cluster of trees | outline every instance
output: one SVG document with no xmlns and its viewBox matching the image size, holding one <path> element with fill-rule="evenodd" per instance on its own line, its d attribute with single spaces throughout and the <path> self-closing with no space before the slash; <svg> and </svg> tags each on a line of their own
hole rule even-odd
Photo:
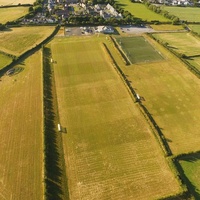
<svg viewBox="0 0 200 200">
<path fill-rule="evenodd" d="M 6 29 L 6 25 L 0 23 L 0 31 L 2 31 Z"/>
<path fill-rule="evenodd" d="M 145 2 L 146 7 L 156 13 L 159 14 L 163 15 L 164 17 L 169 19 L 172 20 L 172 24 L 179 24 L 180 22 L 179 18 L 176 16 L 169 13 L 168 11 L 160 9 L 160 7 L 152 4 L 148 2 Z"/>
</svg>

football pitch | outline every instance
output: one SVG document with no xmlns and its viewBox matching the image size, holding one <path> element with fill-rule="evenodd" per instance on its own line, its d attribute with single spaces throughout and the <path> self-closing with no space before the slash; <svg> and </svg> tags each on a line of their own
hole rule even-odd
<svg viewBox="0 0 200 200">
<path fill-rule="evenodd" d="M 55 74 L 56 85 L 60 118 L 61 125 L 66 128 L 68 134 L 63 134 L 63 142 L 65 154 L 66 167 L 68 178 L 70 198 L 78 200 L 95 199 L 156 199 L 179 193 L 181 191 L 180 186 L 165 159 L 163 153 L 148 124 L 131 98 L 127 90 L 119 76 L 111 64 L 109 57 L 101 42 L 107 42 L 104 37 L 95 37 L 91 38 L 83 37 L 79 38 L 54 39 L 50 44 L 52 51 L 52 55 Z"/>
<path fill-rule="evenodd" d="M 128 58 L 131 62 L 132 63 L 152 62 L 163 60 L 163 58 L 160 53 L 161 52 L 156 51 L 153 47 L 145 38 L 141 36 L 142 37 L 116 37 L 116 39 L 118 43 L 121 47 Z"/>
</svg>

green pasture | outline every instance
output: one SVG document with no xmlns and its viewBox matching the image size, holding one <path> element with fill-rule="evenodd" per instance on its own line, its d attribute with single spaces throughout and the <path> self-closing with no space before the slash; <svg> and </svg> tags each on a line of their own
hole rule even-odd
<svg viewBox="0 0 200 200">
<path fill-rule="evenodd" d="M 163 58 L 159 53 L 159 52 L 155 50 L 149 42 L 143 37 L 116 37 L 118 44 L 123 50 L 128 58 L 131 62 L 132 63 L 151 62 L 163 60 Z"/>
<path fill-rule="evenodd" d="M 147 37 L 145 38 L 153 44 L 154 44 L 155 48 L 163 54 L 166 60 L 154 63 L 145 63 L 138 65 L 132 65 L 128 67 L 124 65 L 120 65 L 129 80 L 131 81 L 132 85 L 140 96 L 144 97 L 143 103 L 147 108 L 165 136 L 171 149 L 173 154 L 177 154 L 186 153 L 199 150 L 200 136 L 200 126 L 199 122 L 200 114 L 200 103 L 199 98 L 200 90 L 199 79 L 186 68 L 183 63 L 168 51 L 153 40 Z"/>
<path fill-rule="evenodd" d="M 192 31 L 197 33 L 200 34 L 200 25 L 191 24 L 190 26 L 189 24 L 189 27 Z"/>
<path fill-rule="evenodd" d="M 197 69 L 200 71 L 200 57 L 193 57 L 189 59 L 186 60 Z"/>
<path fill-rule="evenodd" d="M 200 22 L 200 14 L 199 16 L 200 8 L 198 7 L 185 7 L 169 6 L 165 6 L 164 8 L 164 6 L 161 8 L 167 11 L 171 14 L 176 16 L 181 20 L 189 22 Z"/>
<path fill-rule="evenodd" d="M 148 9 L 144 4 L 140 3 L 133 3 L 129 0 L 117 0 L 116 3 L 125 10 L 129 11 L 132 15 L 143 20 L 144 21 L 148 21 L 148 22 L 152 21 L 169 22 L 170 22 L 170 20 L 161 15 L 158 14 Z"/>
<path fill-rule="evenodd" d="M 100 37 L 55 38 L 51 43 L 52 54 L 56 85 L 61 126 L 67 130 L 67 134 L 63 134 L 63 141 L 68 179 L 69 188 L 69 192 L 72 199 L 155 199 L 175 194 L 181 192 L 178 183 L 165 160 L 163 153 L 149 126 L 137 106 L 131 98 L 124 84 L 110 62 L 110 59 L 102 44 L 104 42 L 111 46 L 111 42 L 100 36 Z"/>
<path fill-rule="evenodd" d="M 9 57 L 5 55 L 0 53 L 0 69 L 1 69 L 10 63 L 11 63 L 12 59 Z"/>
<path fill-rule="evenodd" d="M 164 43 L 168 43 L 168 46 L 173 50 L 179 53 L 184 54 L 188 56 L 200 55 L 200 41 L 198 38 L 194 37 L 189 33 L 163 33 L 159 34 L 153 34 L 154 37 L 158 39 Z"/>
<path fill-rule="evenodd" d="M 32 4 L 36 1 L 34 0 L 0 0 L 0 6 L 11 5 L 28 4 Z"/>
<path fill-rule="evenodd" d="M 25 27 L 13 28 L 0 34 L 0 50 L 8 53 L 11 54 L 18 56 L 24 52 L 34 47 L 45 39 L 53 32 L 54 28 L 55 27 L 47 26 L 39 26 L 37 27 Z"/>
<path fill-rule="evenodd" d="M 0 88 L 1 93 L 0 98 L 1 111 L 0 114 L 0 158 L 1 162 L 0 167 L 0 199 L 43 199 L 43 164 L 44 160 L 43 155 L 43 127 L 42 123 L 43 119 L 42 112 L 42 82 L 41 71 L 42 73 L 41 65 L 42 61 L 41 52 L 38 52 L 33 55 L 15 67 L 21 69 L 19 73 L 9 77 L 5 75 L 1 77 Z"/>
<path fill-rule="evenodd" d="M 184 26 L 179 25 L 165 24 L 155 25 L 151 24 L 153 25 L 150 25 L 154 30 L 159 31 L 177 31 L 185 29 L 182 27 Z"/>
<path fill-rule="evenodd" d="M 0 8 L 0 23 L 4 24 L 9 21 L 12 21 L 16 20 L 21 17 L 27 14 L 28 12 L 28 7 L 11 7 L 9 8 Z"/>
<path fill-rule="evenodd" d="M 194 193 L 195 199 L 200 199 L 200 175 L 199 177 L 200 171 L 200 153 L 188 156 L 187 156 L 183 159 L 179 160 L 179 162 L 182 168 L 184 173 L 188 179 L 189 185 L 190 190 Z"/>
</svg>

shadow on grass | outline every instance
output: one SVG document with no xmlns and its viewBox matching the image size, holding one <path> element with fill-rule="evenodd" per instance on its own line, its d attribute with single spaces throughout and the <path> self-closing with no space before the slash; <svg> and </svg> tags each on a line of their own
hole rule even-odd
<svg viewBox="0 0 200 200">
<path fill-rule="evenodd" d="M 200 159 L 200 152 L 196 153 L 193 153 L 188 155 L 184 155 L 177 159 L 176 160 L 176 165 L 179 172 L 183 180 L 186 184 L 188 188 L 188 189 L 194 196 L 196 200 L 200 200 L 200 192 L 199 188 L 196 187 L 189 179 L 185 173 L 183 168 L 182 167 L 180 163 L 180 161 L 193 162 L 193 163 L 199 161 Z M 198 173 L 197 176 L 199 176 Z"/>
<path fill-rule="evenodd" d="M 67 194 L 67 198 L 65 194 L 67 193 L 63 191 L 63 177 L 65 173 L 64 174 L 62 163 L 62 157 L 60 147 L 58 146 L 60 143 L 59 136 L 57 132 L 57 117 L 55 111 L 55 102 L 54 91 L 51 89 L 55 86 L 53 86 L 53 77 L 50 63 L 49 61 L 51 57 L 51 53 L 49 48 L 44 48 L 44 84 L 44 114 L 45 118 L 44 122 L 45 152 L 45 181 L 46 191 L 45 196 L 46 194 L 46 199 L 59 200 L 65 198 L 63 199 L 68 199 L 68 192 Z"/>
</svg>

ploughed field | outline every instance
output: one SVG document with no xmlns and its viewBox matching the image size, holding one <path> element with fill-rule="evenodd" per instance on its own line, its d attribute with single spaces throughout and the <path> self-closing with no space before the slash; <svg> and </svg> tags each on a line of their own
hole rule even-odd
<svg viewBox="0 0 200 200">
<path fill-rule="evenodd" d="M 144 37 L 117 37 L 116 39 L 118 43 L 118 44 L 131 62 L 132 63 L 150 62 L 159 61 L 163 59 L 163 58 L 160 53 L 161 52 L 156 51 L 156 49 L 152 48 L 154 47 L 147 42 Z"/>
<path fill-rule="evenodd" d="M 132 83 L 133 88 L 135 88 L 138 94 L 142 96 L 146 100 L 142 102 L 148 109 L 164 134 L 172 151 L 173 154 L 177 154 L 186 153 L 199 150 L 200 135 L 199 131 L 200 127 L 198 120 L 200 117 L 200 105 L 199 101 L 200 85 L 199 79 L 188 70 L 181 61 L 158 44 L 151 39 L 146 37 L 146 39 L 152 43 L 162 54 L 166 60 L 154 63 L 144 63 L 139 65 L 121 66 L 124 72 Z M 137 44 L 136 42 L 133 49 L 137 49 Z M 138 44 L 138 50 L 140 47 Z"/>
<path fill-rule="evenodd" d="M 18 65 L 13 68 L 20 73 L 9 76 L 5 75 L 1 77 L 0 88 L 1 93 L 0 98 L 1 111 L 0 114 L 0 161 L 1 159 L 0 168 L 0 199 L 42 199 L 43 193 L 43 185 L 42 181 L 43 167 L 43 153 L 42 130 L 42 123 L 43 119 L 42 112 L 42 81 L 41 77 L 42 71 L 41 67 L 42 59 L 41 53 L 37 52 L 30 57 L 23 61 Z"/>
<path fill-rule="evenodd" d="M 165 158 L 163 153 L 151 129 L 131 97 L 127 89 L 114 68 L 102 42 L 110 43 L 103 37 L 97 37 L 89 38 L 85 37 L 77 38 L 73 38 L 62 39 L 56 38 L 51 42 L 51 46 L 54 69 L 61 126 L 67 129 L 67 134 L 63 134 L 63 141 L 70 198 L 75 200 L 84 199 L 155 199 L 179 193 L 181 189 Z"/>
</svg>

